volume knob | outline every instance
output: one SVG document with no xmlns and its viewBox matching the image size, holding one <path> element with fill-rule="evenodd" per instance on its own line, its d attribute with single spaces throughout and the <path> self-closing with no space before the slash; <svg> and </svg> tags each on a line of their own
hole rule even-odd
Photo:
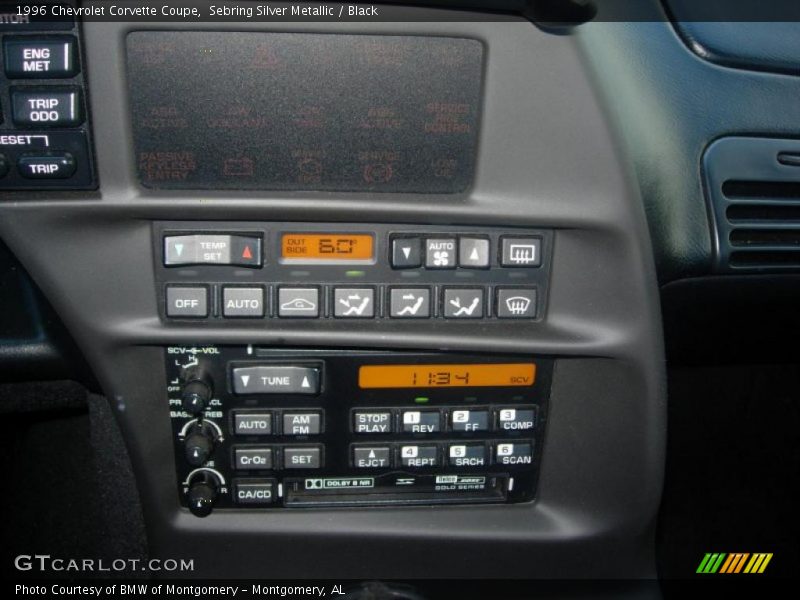
<svg viewBox="0 0 800 600">
<path fill-rule="evenodd" d="M 199 375 L 194 375 L 191 379 L 187 380 L 182 389 L 181 400 L 182 407 L 189 413 L 193 415 L 198 415 L 206 408 L 212 397 L 213 393 L 213 385 L 210 377 Z"/>
</svg>

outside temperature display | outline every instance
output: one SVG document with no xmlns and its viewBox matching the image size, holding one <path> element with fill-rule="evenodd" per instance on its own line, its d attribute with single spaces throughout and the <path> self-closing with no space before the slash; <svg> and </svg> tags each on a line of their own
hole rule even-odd
<svg viewBox="0 0 800 600">
<path fill-rule="evenodd" d="M 376 388 L 422 388 L 445 387 L 509 387 L 532 386 L 535 380 L 536 366 L 532 363 L 504 363 L 500 364 L 442 364 L 420 365 L 375 365 L 361 366 L 359 370 L 359 387 L 363 389 Z"/>
<path fill-rule="evenodd" d="M 324 234 L 291 233 L 281 235 L 281 259 L 286 262 L 313 264 L 326 261 L 345 262 L 371 262 L 374 257 L 374 242 L 372 234 Z"/>
</svg>

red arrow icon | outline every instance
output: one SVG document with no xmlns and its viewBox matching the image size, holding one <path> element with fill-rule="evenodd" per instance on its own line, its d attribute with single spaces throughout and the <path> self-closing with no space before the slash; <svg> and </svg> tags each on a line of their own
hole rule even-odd
<svg viewBox="0 0 800 600">
<path fill-rule="evenodd" d="M 249 246 L 246 246 L 243 251 L 242 256 L 242 258 L 248 259 L 252 259 L 253 257 L 252 253 Z"/>
</svg>

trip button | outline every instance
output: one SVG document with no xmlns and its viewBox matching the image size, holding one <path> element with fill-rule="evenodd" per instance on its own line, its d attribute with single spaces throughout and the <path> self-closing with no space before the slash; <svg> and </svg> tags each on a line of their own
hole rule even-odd
<svg viewBox="0 0 800 600">
<path fill-rule="evenodd" d="M 286 447 L 283 452 L 283 466 L 287 469 L 317 469 L 322 467 L 322 452 L 320 447 L 312 447 L 296 448 Z"/>
<path fill-rule="evenodd" d="M 441 431 L 440 414 L 438 411 L 404 411 L 402 414 L 402 431 L 409 433 L 435 433 Z"/>
<path fill-rule="evenodd" d="M 238 504 L 262 505 L 267 504 L 272 504 L 276 499 L 275 491 L 276 487 L 276 481 L 269 479 L 234 479 L 233 485 L 234 489 L 234 498 Z"/>
<path fill-rule="evenodd" d="M 232 370 L 234 392 L 239 395 L 254 394 L 299 394 L 310 395 L 317 394 L 320 388 L 319 377 L 319 370 L 313 367 L 295 366 L 272 365 L 268 366 L 237 367 Z"/>
<path fill-rule="evenodd" d="M 534 417 L 534 409 L 501 408 L 498 412 L 498 429 L 505 431 L 523 431 L 532 430 L 535 424 Z"/>
<path fill-rule="evenodd" d="M 391 456 L 390 447 L 386 446 L 377 446 L 373 447 L 353 447 L 353 465 L 357 468 L 389 468 L 391 465 Z"/>
<path fill-rule="evenodd" d="M 439 465 L 438 449 L 437 446 L 404 445 L 400 447 L 401 464 L 405 467 L 434 467 Z"/>
<path fill-rule="evenodd" d="M 233 418 L 234 434 L 239 435 L 268 435 L 272 434 L 272 417 L 271 413 L 235 412 Z"/>
<path fill-rule="evenodd" d="M 208 295 L 206 287 L 192 287 L 168 286 L 166 290 L 166 315 L 169 317 L 202 318 L 208 316 Z"/>
<path fill-rule="evenodd" d="M 75 76 L 78 71 L 78 65 L 76 51 L 76 41 L 74 36 L 65 36 L 42 38 L 26 36 L 24 37 L 7 37 L 4 41 L 5 67 L 6 75 L 10 78 L 66 78 Z"/>
<path fill-rule="evenodd" d="M 310 412 L 306 413 L 283 413 L 283 435 L 317 435 L 321 433 L 322 415 L 318 412 Z"/>
<path fill-rule="evenodd" d="M 448 446 L 447 451 L 448 464 L 452 466 L 461 467 L 479 467 L 487 465 L 487 458 L 486 447 L 482 444 L 454 444 Z"/>
<path fill-rule="evenodd" d="M 234 461 L 236 469 L 245 470 L 272 469 L 273 465 L 273 453 L 271 448 L 234 448 Z"/>
<path fill-rule="evenodd" d="M 71 127 L 79 125 L 83 120 L 80 103 L 80 90 L 76 88 L 49 87 L 43 90 L 26 91 L 18 89 L 12 90 L 11 97 L 13 120 L 16 125 L 23 126 L 56 127 Z"/>
<path fill-rule="evenodd" d="M 495 444 L 495 464 L 502 465 L 528 465 L 532 464 L 532 443 L 526 442 L 504 443 Z"/>
<path fill-rule="evenodd" d="M 353 427 L 354 433 L 361 434 L 373 434 L 392 433 L 392 413 L 389 411 L 359 411 L 354 413 L 354 420 Z"/>
<path fill-rule="evenodd" d="M 37 155 L 24 155 L 19 158 L 17 165 L 20 175 L 29 179 L 63 179 L 71 177 L 75 173 L 77 166 L 75 158 L 69 153 L 61 154 Z"/>
<path fill-rule="evenodd" d="M 487 410 L 454 410 L 451 414 L 451 427 L 453 431 L 465 432 L 484 431 L 489 430 L 489 414 Z"/>
</svg>

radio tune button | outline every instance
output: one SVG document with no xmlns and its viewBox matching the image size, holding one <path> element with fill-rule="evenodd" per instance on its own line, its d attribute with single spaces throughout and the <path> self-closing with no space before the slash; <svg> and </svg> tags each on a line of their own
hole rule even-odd
<svg viewBox="0 0 800 600">
<path fill-rule="evenodd" d="M 425 267 L 429 269 L 450 269 L 455 268 L 457 259 L 456 254 L 457 243 L 455 238 L 432 238 L 425 240 Z"/>
<path fill-rule="evenodd" d="M 424 433 L 422 434 L 435 433 L 441 431 L 440 413 L 437 411 L 404 411 L 402 414 L 402 431 L 408 433 Z"/>
<path fill-rule="evenodd" d="M 497 414 L 498 422 L 498 429 L 505 431 L 521 431 L 532 430 L 535 425 L 534 416 L 534 409 L 504 408 L 500 408 Z"/>
<path fill-rule="evenodd" d="M 487 410 L 454 410 L 451 414 L 451 427 L 453 431 L 465 432 L 484 431 L 489 430 L 489 414 Z"/>
<path fill-rule="evenodd" d="M 321 433 L 321 427 L 322 417 L 319 412 L 312 413 L 283 413 L 283 435 L 317 435 Z"/>
<path fill-rule="evenodd" d="M 233 484 L 235 501 L 239 504 L 273 504 L 276 500 L 276 493 L 275 495 L 276 483 L 274 480 L 264 479 L 234 479 Z"/>
<path fill-rule="evenodd" d="M 286 447 L 283 451 L 283 467 L 286 469 L 317 469 L 322 467 L 322 452 L 320 447 L 310 447 L 298 448 Z"/>
<path fill-rule="evenodd" d="M 234 368 L 232 373 L 234 392 L 239 395 L 260 394 L 294 394 L 311 395 L 318 394 L 320 390 L 319 370 L 311 367 L 288 365 L 262 365 L 264 366 L 242 367 Z"/>
<path fill-rule="evenodd" d="M 439 465 L 438 446 L 414 445 L 402 445 L 400 451 L 401 463 L 403 467 L 411 467 L 415 468 L 424 467 L 434 467 Z"/>
<path fill-rule="evenodd" d="M 353 432 L 359 434 L 372 434 L 393 433 L 392 413 L 389 411 L 359 411 L 354 413 Z"/>
<path fill-rule="evenodd" d="M 378 446 L 374 447 L 357 447 L 353 448 L 353 463 L 356 468 L 387 468 L 391 467 L 391 456 L 390 447 L 386 446 Z"/>
<path fill-rule="evenodd" d="M 234 434 L 239 435 L 272 435 L 272 417 L 271 413 L 247 413 L 235 412 L 233 418 L 234 430 Z"/>
<path fill-rule="evenodd" d="M 532 442 L 503 442 L 495 444 L 495 464 L 511 466 L 518 465 L 528 465 L 532 464 Z"/>
<path fill-rule="evenodd" d="M 481 444 L 455 444 L 449 446 L 447 450 L 448 464 L 452 466 L 463 467 L 478 467 L 485 466 L 487 462 L 486 447 Z"/>
<path fill-rule="evenodd" d="M 234 448 L 235 469 L 246 470 L 273 469 L 273 453 L 271 448 Z"/>
</svg>

